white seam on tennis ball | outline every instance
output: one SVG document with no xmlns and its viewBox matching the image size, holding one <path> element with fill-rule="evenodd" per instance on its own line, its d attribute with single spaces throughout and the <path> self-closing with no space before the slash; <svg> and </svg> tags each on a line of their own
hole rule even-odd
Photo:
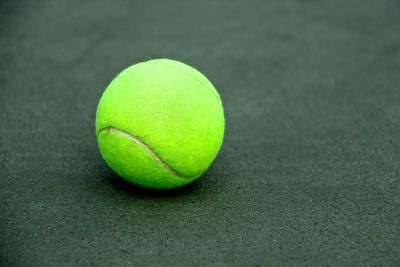
<svg viewBox="0 0 400 267">
<path fill-rule="evenodd" d="M 150 147 L 138 138 L 138 137 L 131 134 L 127 132 L 111 126 L 102 129 L 97 133 L 99 134 L 104 131 L 112 132 L 120 135 L 124 137 L 137 144 L 143 148 L 148 152 L 149 152 L 152 157 L 162 165 L 162 167 L 175 176 L 185 179 L 190 179 L 194 177 L 190 177 L 186 176 L 180 174 L 171 167 L 164 161 L 163 161 L 157 153 Z"/>
<path fill-rule="evenodd" d="M 216 97 L 218 102 L 222 102 L 216 92 L 213 91 L 211 87 L 211 89 L 205 84 L 201 81 L 192 75 L 180 69 L 175 67 L 168 63 L 166 65 L 165 62 L 153 61 L 146 61 L 156 64 L 162 64 L 169 67 L 173 70 L 177 72 L 182 73 L 186 75 L 206 89 L 207 91 Z"/>
</svg>

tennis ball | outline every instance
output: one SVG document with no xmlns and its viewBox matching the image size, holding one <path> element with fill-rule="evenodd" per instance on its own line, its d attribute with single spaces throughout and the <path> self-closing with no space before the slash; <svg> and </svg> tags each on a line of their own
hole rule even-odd
<svg viewBox="0 0 400 267">
<path fill-rule="evenodd" d="M 167 59 L 158 59 L 136 64 L 122 71 L 109 85 L 104 92 L 98 104 L 96 115 L 96 131 L 100 153 L 110 168 L 126 180 L 140 186 L 157 189 L 169 189 L 183 186 L 193 181 L 202 175 L 214 160 L 222 145 L 224 132 L 224 115 L 222 103 L 219 94 L 209 80 L 197 70 L 183 63 Z"/>
</svg>

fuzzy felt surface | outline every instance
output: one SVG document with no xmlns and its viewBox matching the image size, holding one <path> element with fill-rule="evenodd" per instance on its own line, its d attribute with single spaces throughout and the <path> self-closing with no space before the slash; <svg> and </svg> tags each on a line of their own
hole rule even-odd
<svg viewBox="0 0 400 267">
<path fill-rule="evenodd" d="M 222 144 L 224 132 L 224 117 L 222 104 L 218 94 L 214 87 L 200 72 L 189 66 L 177 61 L 166 59 L 158 59 L 136 64 L 122 71 L 110 84 L 105 91 L 99 102 L 96 115 L 96 130 L 99 140 L 99 147 L 104 158 L 110 167 L 128 181 L 149 187 L 160 188 L 170 188 L 185 184 L 193 180 L 191 177 L 198 177 L 208 168 L 216 156 Z M 116 141 L 124 137 L 107 141 L 108 135 L 101 135 L 101 130 L 108 127 L 112 127 L 128 133 L 137 137 L 152 150 L 172 169 L 182 177 L 190 177 L 188 181 L 177 183 L 165 178 L 164 183 L 162 177 L 157 177 L 160 172 L 153 172 L 156 167 L 152 165 L 148 170 L 145 169 L 150 162 L 140 155 L 135 159 L 134 154 L 129 152 L 129 161 L 124 157 L 128 154 L 120 153 L 124 146 L 116 146 Z M 135 167 L 128 167 L 130 161 L 136 161 Z M 153 184 L 150 180 L 154 178 L 157 182 Z M 143 153 L 142 149 L 134 152 Z M 127 151 L 132 147 L 126 146 Z M 164 168 L 160 164 L 158 168 Z M 137 168 L 138 164 L 142 168 Z"/>
</svg>

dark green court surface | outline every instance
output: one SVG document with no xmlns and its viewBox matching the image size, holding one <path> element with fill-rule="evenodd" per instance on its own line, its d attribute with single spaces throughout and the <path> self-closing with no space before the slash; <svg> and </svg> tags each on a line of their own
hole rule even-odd
<svg viewBox="0 0 400 267">
<path fill-rule="evenodd" d="M 400 266 L 400 2 L 394 0 L 270 1 L 0 1 L 0 266 L 360 266 Z M 226 125 L 225 143 L 215 162 L 203 177 L 188 187 L 169 192 L 148 191 L 125 183 L 109 169 L 99 155 L 94 126 L 96 105 L 106 85 L 122 69 L 137 62 L 159 57 L 176 59 L 196 67 L 211 79 L 220 92 L 225 107 Z"/>
</svg>

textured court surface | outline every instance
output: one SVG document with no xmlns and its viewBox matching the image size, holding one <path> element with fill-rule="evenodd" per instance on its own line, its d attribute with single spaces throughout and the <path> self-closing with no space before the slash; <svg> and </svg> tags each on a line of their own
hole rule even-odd
<svg viewBox="0 0 400 267">
<path fill-rule="evenodd" d="M 0 266 L 275 266 L 398 266 L 400 261 L 400 3 L 394 0 L 312 1 L 140 1 L 0 1 Z M 136 62 L 159 57 L 178 59 L 198 68 L 210 78 L 219 90 L 224 103 L 227 126 L 224 146 L 213 166 L 198 182 L 181 190 L 165 193 L 146 191 L 122 182 L 103 162 L 98 152 L 94 126 L 95 108 L 103 89 L 120 70 Z"/>
</svg>

